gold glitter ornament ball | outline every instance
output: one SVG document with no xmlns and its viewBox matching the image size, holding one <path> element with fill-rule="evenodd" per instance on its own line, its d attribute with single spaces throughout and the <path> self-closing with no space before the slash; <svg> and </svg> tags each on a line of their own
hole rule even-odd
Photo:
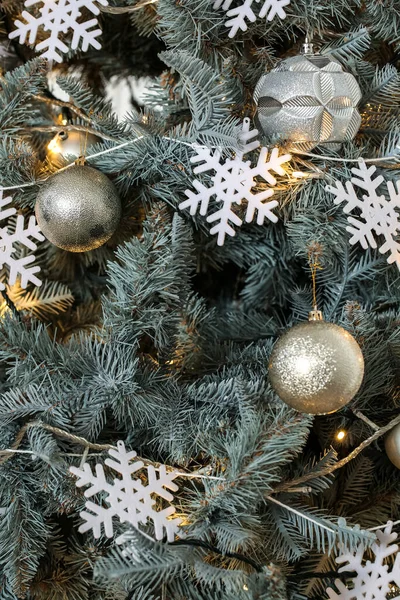
<svg viewBox="0 0 400 600">
<path fill-rule="evenodd" d="M 385 442 L 385 447 L 386 453 L 391 462 L 400 470 L 400 424 L 392 429 L 386 437 Z"/>
<path fill-rule="evenodd" d="M 51 176 L 41 187 L 36 202 L 35 211 L 38 224 L 44 236 L 57 247 L 72 252 L 83 252 L 95 249 L 104 244 L 114 233 L 119 223 L 121 216 L 121 202 L 114 184 L 101 172 L 88 166 L 75 165 L 70 168 Z"/>
<path fill-rule="evenodd" d="M 310 314 L 310 320 L 293 327 L 278 340 L 271 355 L 269 370 L 270 382 L 280 399 L 298 411 L 311 414 L 328 414 L 337 411 L 350 402 L 360 388 L 364 373 L 364 359 L 358 343 L 345 329 L 323 320 L 320 312 L 316 311 Z"/>
</svg>

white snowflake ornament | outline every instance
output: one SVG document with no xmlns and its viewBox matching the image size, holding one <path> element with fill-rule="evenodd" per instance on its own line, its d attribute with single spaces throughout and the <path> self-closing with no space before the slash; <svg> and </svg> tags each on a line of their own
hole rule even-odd
<svg viewBox="0 0 400 600">
<path fill-rule="evenodd" d="M 390 521 L 384 530 L 376 532 L 377 540 L 371 547 L 376 559 L 372 562 L 364 559 L 364 548 L 362 543 L 354 553 L 345 553 L 336 558 L 336 562 L 343 565 L 338 572 L 353 571 L 357 573 L 349 588 L 340 580 L 334 581 L 339 593 L 328 587 L 327 593 L 330 600 L 386 600 L 388 595 L 392 592 L 392 583 L 400 588 L 400 557 L 398 545 L 393 543 L 397 538 L 397 533 L 391 531 L 393 525 Z M 400 596 L 397 596 L 391 600 L 400 600 Z M 388 567 L 392 564 L 391 569 Z"/>
<path fill-rule="evenodd" d="M 173 501 L 173 495 L 167 490 L 177 491 L 178 487 L 173 481 L 178 475 L 176 471 L 168 472 L 164 464 L 156 469 L 151 465 L 145 467 L 143 461 L 134 461 L 137 455 L 135 451 L 127 452 L 123 442 L 119 441 L 116 450 L 109 450 L 109 454 L 113 459 L 106 459 L 105 464 L 121 476 L 110 483 L 106 479 L 103 466 L 97 463 L 94 474 L 89 464 L 85 463 L 82 468 L 71 467 L 69 471 L 78 477 L 77 487 L 90 486 L 84 493 L 85 497 L 89 498 L 100 492 L 106 492 L 106 498 L 98 503 L 87 501 L 85 505 L 87 510 L 79 514 L 85 522 L 78 528 L 81 533 L 92 530 L 95 538 L 100 538 L 102 526 L 107 537 L 111 538 L 113 534 L 113 519 L 118 518 L 121 523 L 129 523 L 138 530 L 140 524 L 145 525 L 148 520 L 153 522 L 156 540 L 162 540 L 165 533 L 169 542 L 173 542 L 182 519 L 173 517 L 176 509 L 171 505 L 161 510 L 155 508 L 157 496 L 170 503 Z M 147 485 L 140 476 L 132 477 L 139 472 L 147 471 Z M 116 543 L 122 543 L 125 536 L 121 535 L 116 539 Z"/>
<path fill-rule="evenodd" d="M 40 31 L 49 32 L 48 36 L 36 45 L 35 50 L 42 53 L 42 57 L 61 63 L 63 59 L 63 55 L 69 51 L 69 47 L 59 37 L 71 30 L 73 34 L 71 45 L 71 49 L 77 49 L 80 43 L 83 51 L 87 51 L 90 46 L 100 50 L 101 46 L 97 38 L 103 32 L 98 27 L 98 21 L 96 17 L 82 22 L 82 8 L 96 16 L 101 12 L 97 5 L 108 6 L 108 0 L 60 0 L 26 0 L 23 6 L 27 8 L 37 5 L 42 5 L 39 9 L 39 15 L 35 16 L 27 11 L 22 12 L 24 22 L 17 19 L 15 23 L 16 29 L 9 34 L 10 39 L 19 38 L 19 43 L 24 44 L 27 38 L 30 45 L 35 43 Z"/>
<path fill-rule="evenodd" d="M 248 30 L 247 21 L 255 22 L 257 18 L 253 8 L 254 2 L 261 3 L 261 7 L 258 14 L 260 18 L 266 18 L 267 21 L 272 21 L 277 15 L 281 19 L 285 19 L 286 15 L 284 8 L 290 4 L 291 0 L 244 0 L 240 6 L 230 9 L 233 0 L 215 0 L 213 4 L 214 9 L 222 8 L 227 14 L 228 19 L 224 25 L 230 29 L 228 36 L 233 38 L 239 29 L 243 31 Z"/>
<path fill-rule="evenodd" d="M 395 262 L 400 270 L 400 243 L 397 236 L 400 231 L 399 209 L 400 205 L 400 180 L 395 182 L 389 181 L 385 182 L 387 193 L 378 193 L 378 189 L 385 181 L 383 176 L 375 176 L 376 166 L 367 167 L 363 159 L 359 159 L 359 166 L 351 169 L 354 176 L 345 186 L 339 181 L 335 181 L 335 186 L 329 185 L 325 188 L 336 196 L 334 203 L 338 205 L 344 202 L 345 205 L 343 209 L 346 214 L 357 211 L 347 218 L 349 225 L 346 229 L 352 236 L 349 241 L 352 246 L 359 242 L 363 249 L 372 248 L 377 248 L 377 241 L 374 235 L 380 235 L 384 236 L 384 242 L 379 248 L 379 253 L 389 253 L 387 261 L 390 264 Z M 365 191 L 361 198 L 358 196 L 355 187 Z"/>
<path fill-rule="evenodd" d="M 192 182 L 197 194 L 190 190 L 185 191 L 188 199 L 179 204 L 181 210 L 189 209 L 192 216 L 199 212 L 203 217 L 208 214 L 212 197 L 214 196 L 219 207 L 217 211 L 207 216 L 207 222 L 216 224 L 210 230 L 211 235 L 218 235 L 217 242 L 221 247 L 224 243 L 226 235 L 235 236 L 235 230 L 231 225 L 242 226 L 242 221 L 232 209 L 236 205 L 240 205 L 243 199 L 247 201 L 247 206 L 245 220 L 249 223 L 256 219 L 258 225 L 263 225 L 265 218 L 275 223 L 279 218 L 271 211 L 279 205 L 277 201 L 267 201 L 275 192 L 270 188 L 254 194 L 253 189 L 257 184 L 255 177 L 259 176 L 271 186 L 275 186 L 277 182 L 272 172 L 281 175 L 286 173 L 281 165 L 291 160 L 291 155 L 287 154 L 280 156 L 278 148 L 274 148 L 269 156 L 268 148 L 262 147 L 256 166 L 252 167 L 250 162 L 243 159 L 245 154 L 259 147 L 260 143 L 253 139 L 259 134 L 257 129 L 250 131 L 250 120 L 245 118 L 240 138 L 241 146 L 234 158 L 229 158 L 221 162 L 221 154 L 219 150 L 212 151 L 206 147 L 196 147 L 197 155 L 191 158 L 191 163 L 201 163 L 192 170 L 195 174 L 214 171 L 212 178 L 212 185 L 208 187 L 196 179 Z"/>
<path fill-rule="evenodd" d="M 37 286 L 41 286 L 41 282 L 36 275 L 40 270 L 40 266 L 29 266 L 35 259 L 35 255 L 29 254 L 26 256 L 18 257 L 19 245 L 20 245 L 34 252 L 37 248 L 37 244 L 32 240 L 44 241 L 44 236 L 42 235 L 33 215 L 29 217 L 28 224 L 25 229 L 25 220 L 23 215 L 18 215 L 16 221 L 15 230 L 10 228 L 7 224 L 0 228 L 0 270 L 5 266 L 9 267 L 8 285 L 14 285 L 19 275 L 21 279 L 20 285 L 24 290 L 30 282 Z M 9 197 L 3 198 L 3 193 L 0 189 L 0 224 L 6 219 L 16 214 L 16 209 L 7 206 L 13 198 Z M 0 281 L 0 291 L 5 290 L 5 285 Z"/>
</svg>

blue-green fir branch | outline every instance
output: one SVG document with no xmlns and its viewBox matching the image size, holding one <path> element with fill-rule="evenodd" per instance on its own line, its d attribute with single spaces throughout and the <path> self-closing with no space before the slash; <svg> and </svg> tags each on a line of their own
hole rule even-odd
<svg viewBox="0 0 400 600">
<path fill-rule="evenodd" d="M 77 126 L 99 132 L 103 141 L 90 149 L 87 162 L 113 179 L 123 200 L 123 220 L 111 243 L 85 255 L 70 255 L 45 242 L 37 252 L 44 277 L 42 288 L 6 289 L 20 317 L 2 316 L 0 331 L 0 507 L 0 600 L 250 600 L 300 600 L 321 598 L 335 578 L 332 549 L 339 539 L 353 551 L 375 537 L 366 531 L 399 519 L 397 471 L 385 454 L 383 435 L 398 423 L 399 305 L 399 273 L 375 250 L 349 246 L 346 217 L 324 188 L 331 179 L 349 180 L 359 157 L 369 160 L 388 180 L 398 180 L 398 26 L 400 15 L 396 2 L 291 0 L 286 19 L 258 19 L 232 39 L 228 38 L 224 11 L 214 9 L 210 0 L 159 0 L 150 6 L 143 2 L 113 2 L 111 8 L 128 10 L 129 19 L 105 12 L 101 15 L 102 51 L 68 52 L 59 82 L 71 100 L 58 102 L 47 90 L 47 66 L 37 59 L 0 78 L 1 184 L 12 193 L 15 207 L 27 214 L 33 211 L 39 184 L 57 169 L 44 162 L 49 135 L 61 110 L 67 110 Z M 252 96 L 259 77 L 281 59 L 298 53 L 306 35 L 325 53 L 330 53 L 358 78 L 363 92 L 361 132 L 338 151 L 323 147 L 295 154 L 291 166 L 306 176 L 281 179 L 276 191 L 278 224 L 248 225 L 218 248 L 204 219 L 179 213 L 178 206 L 193 182 L 193 144 L 220 147 L 227 156 L 235 147 L 242 118 L 256 116 Z M 285 407 L 268 383 L 268 362 L 275 340 L 290 326 L 306 318 L 311 300 L 307 255 L 311 243 L 321 244 L 323 269 L 318 280 L 318 300 L 326 318 L 344 326 L 356 337 L 364 353 L 366 373 L 363 385 L 348 409 L 315 420 Z M 68 474 L 68 468 L 85 460 L 104 463 L 106 452 L 121 439 L 150 464 L 167 464 L 181 473 L 174 504 L 185 521 L 185 532 L 203 547 L 175 546 L 150 541 L 150 524 L 140 533 L 121 524 L 117 530 L 129 537 L 120 549 L 111 540 L 76 534 L 85 499 Z M 121 122 L 104 96 L 104 85 L 150 69 L 144 96 L 133 94 L 131 113 Z M 23 10 L 23 1 L 1 3 L 9 16 Z M 340 426 L 348 434 L 340 446 L 334 435 Z M 18 46 L 20 63 L 29 50 Z M 263 567 L 258 572 L 242 556 Z M 273 141 L 259 134 L 264 146 Z"/>
</svg>

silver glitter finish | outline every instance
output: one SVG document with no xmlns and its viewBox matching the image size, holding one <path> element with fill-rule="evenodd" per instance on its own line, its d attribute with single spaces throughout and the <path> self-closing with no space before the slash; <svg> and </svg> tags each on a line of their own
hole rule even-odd
<svg viewBox="0 0 400 600">
<path fill-rule="evenodd" d="M 400 425 L 398 425 L 392 429 L 386 437 L 385 442 L 385 447 L 386 453 L 391 462 L 400 470 Z"/>
<path fill-rule="evenodd" d="M 363 379 L 364 369 L 364 359 L 360 348 L 355 339 L 344 329 L 334 324 L 323 321 L 308 321 L 292 328 L 277 341 L 270 358 L 269 373 L 271 385 L 282 400 L 290 406 L 301 412 L 312 414 L 327 414 L 337 411 L 350 402 L 359 389 Z"/>
<path fill-rule="evenodd" d="M 101 172 L 88 166 L 74 166 L 52 176 L 42 185 L 37 198 L 35 210 L 37 221 L 43 233 L 48 240 L 58 247 L 73 252 L 83 252 L 95 249 L 105 243 L 112 235 L 118 226 L 121 216 L 121 203 L 116 189 L 112 182 Z"/>
<path fill-rule="evenodd" d="M 64 159 L 68 158 L 67 163 L 75 160 L 87 151 L 90 146 L 101 141 L 101 138 L 93 134 L 82 131 L 59 131 L 48 145 L 46 154 L 48 159 L 55 165 L 65 165 L 66 160 Z"/>
<path fill-rule="evenodd" d="M 343 71 L 342 65 L 331 56 L 323 55 L 304 54 L 293 57 L 283 61 L 272 71 L 263 75 L 257 85 L 254 96 L 258 109 L 257 117 L 264 135 L 272 136 L 291 141 L 304 147 L 311 148 L 321 143 L 334 145 L 354 138 L 361 124 L 361 117 L 356 107 L 361 97 L 360 88 L 354 76 Z"/>
</svg>

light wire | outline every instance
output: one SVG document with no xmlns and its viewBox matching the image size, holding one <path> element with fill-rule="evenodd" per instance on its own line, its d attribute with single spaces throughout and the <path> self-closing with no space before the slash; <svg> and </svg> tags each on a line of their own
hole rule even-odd
<svg viewBox="0 0 400 600">
<path fill-rule="evenodd" d="M 146 136 L 142 135 L 130 140 L 107 149 L 85 157 L 86 161 L 92 159 L 108 154 L 142 140 Z M 292 154 L 306 156 L 322 160 L 347 163 L 358 163 L 361 158 L 355 159 L 335 158 L 311 153 L 294 150 L 292 150 Z M 52 174 L 42 179 L 39 179 L 33 182 L 11 186 L 0 186 L 0 191 L 8 191 L 25 188 L 32 187 L 45 181 L 54 174 Z M 390 160 L 397 160 L 397 158 L 393 156 L 387 157 L 361 159 L 367 163 L 382 162 L 386 162 Z M 167 136 L 163 136 L 163 139 L 181 144 L 193 148 L 199 147 L 201 145 L 194 143 L 190 143 L 175 139 Z M 58 173 L 70 168 L 76 164 L 74 162 L 56 171 Z"/>
<path fill-rule="evenodd" d="M 143 135 L 113 147 L 88 156 L 87 155 L 86 160 L 89 160 L 104 155 L 119 149 L 123 148 L 144 138 Z M 32 187 L 47 180 L 47 179 L 53 175 L 50 175 L 46 177 L 38 180 L 34 182 L 12 186 L 0 187 L 0 191 L 8 191 L 23 188 Z M 56 171 L 58 173 L 66 170 L 74 166 L 76 162 L 74 162 Z"/>
</svg>

